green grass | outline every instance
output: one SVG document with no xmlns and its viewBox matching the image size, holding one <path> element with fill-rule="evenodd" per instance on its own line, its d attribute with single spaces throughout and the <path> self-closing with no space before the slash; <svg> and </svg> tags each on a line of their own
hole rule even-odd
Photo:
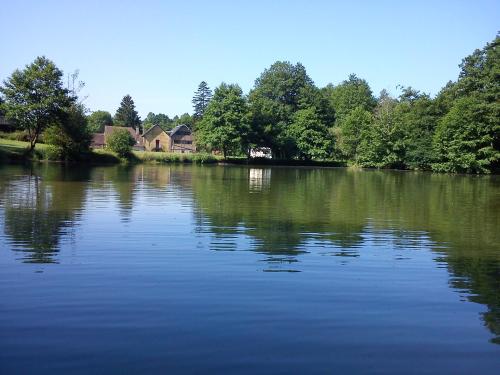
<svg viewBox="0 0 500 375">
<path fill-rule="evenodd" d="M 28 157 L 29 143 L 27 142 L 19 141 L 1 138 L 0 139 L 0 160 L 5 161 L 22 161 L 33 157 Z M 46 145 L 41 144 L 36 146 L 34 154 L 36 158 L 37 153 L 43 153 L 46 149 Z"/>
<path fill-rule="evenodd" d="M 156 152 L 138 151 L 134 151 L 133 155 L 138 162 L 151 163 L 195 163 L 199 164 L 216 163 L 222 159 L 219 157 L 210 154 L 202 153 L 174 153 Z"/>
<path fill-rule="evenodd" d="M 175 153 L 154 152 L 134 151 L 128 159 L 121 159 L 114 153 L 105 149 L 97 149 L 91 151 L 89 155 L 85 155 L 82 161 L 94 164 L 131 163 L 151 163 L 155 164 L 178 163 L 195 163 L 199 164 L 210 163 L 217 163 L 222 158 L 210 154 L 200 153 L 187 154 Z M 0 138 L 0 161 L 57 161 L 57 154 L 52 146 L 40 143 L 36 145 L 33 155 L 28 153 L 30 143 L 26 142 Z"/>
</svg>

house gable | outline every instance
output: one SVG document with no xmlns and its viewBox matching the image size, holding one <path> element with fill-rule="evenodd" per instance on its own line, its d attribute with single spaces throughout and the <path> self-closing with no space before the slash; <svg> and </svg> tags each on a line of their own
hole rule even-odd
<svg viewBox="0 0 500 375">
<path fill-rule="evenodd" d="M 169 151 L 171 142 L 170 137 L 167 132 L 165 132 L 159 125 L 155 125 L 142 135 L 143 143 L 144 148 L 148 151 Z"/>
</svg>

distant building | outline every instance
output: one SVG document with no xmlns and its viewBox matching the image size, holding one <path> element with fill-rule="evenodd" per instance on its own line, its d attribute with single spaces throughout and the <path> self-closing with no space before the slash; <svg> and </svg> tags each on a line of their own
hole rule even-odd
<svg viewBox="0 0 500 375">
<path fill-rule="evenodd" d="M 158 125 L 154 125 L 143 134 L 143 144 L 146 151 L 167 151 L 169 148 L 170 136 Z"/>
<path fill-rule="evenodd" d="M 183 153 L 185 152 L 189 153 L 191 152 L 195 152 L 196 150 L 194 142 L 194 138 L 191 130 L 188 126 L 184 125 L 179 125 L 173 129 L 168 133 L 171 140 L 170 149 L 171 152 L 179 152 Z"/>
<path fill-rule="evenodd" d="M 190 153 L 195 152 L 194 138 L 191 129 L 185 125 L 180 125 L 169 131 L 164 131 L 159 125 L 155 125 L 143 134 L 143 143 L 145 150 L 150 151 L 176 152 L 185 153 Z"/>
<path fill-rule="evenodd" d="M 264 158 L 271 159 L 272 157 L 272 151 L 270 148 L 266 147 L 257 147 L 259 148 L 254 148 L 250 150 L 250 157 L 255 158 Z"/>
<path fill-rule="evenodd" d="M 139 150 L 171 152 L 191 153 L 196 151 L 193 134 L 190 128 L 185 125 L 180 125 L 169 131 L 164 131 L 159 125 L 155 125 L 142 135 L 137 131 L 130 127 L 105 126 L 104 133 L 94 133 L 93 136 L 91 147 L 96 148 L 102 148 L 106 146 L 106 138 L 115 131 L 119 129 L 126 129 L 136 141 L 134 148 Z"/>
</svg>

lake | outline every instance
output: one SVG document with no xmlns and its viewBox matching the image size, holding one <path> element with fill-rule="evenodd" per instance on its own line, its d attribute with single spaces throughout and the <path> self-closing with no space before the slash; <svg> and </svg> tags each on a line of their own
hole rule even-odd
<svg viewBox="0 0 500 375">
<path fill-rule="evenodd" d="M 88 168 L 41 164 L 33 166 L 0 166 L 0 374 L 82 374 L 207 373 L 264 374 L 268 373 L 459 374 L 499 374 L 500 364 L 500 176 L 463 176 L 410 172 L 309 168 L 221 166 L 117 166 Z"/>
</svg>

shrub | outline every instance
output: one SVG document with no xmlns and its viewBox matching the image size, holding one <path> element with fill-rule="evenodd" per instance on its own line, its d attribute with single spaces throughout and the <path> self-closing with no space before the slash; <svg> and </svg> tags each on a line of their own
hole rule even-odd
<svg viewBox="0 0 500 375">
<path fill-rule="evenodd" d="M 49 127 L 43 134 L 44 142 L 58 149 L 58 151 L 52 151 L 49 160 L 78 160 L 85 159 L 89 153 L 89 148 L 91 140 L 91 135 L 87 128 L 87 120 L 84 114 L 83 107 L 73 105 L 66 110 L 60 122 Z M 56 159 L 55 158 L 58 153 L 59 157 Z"/>
<path fill-rule="evenodd" d="M 117 154 L 121 157 L 126 157 L 130 155 L 132 150 L 132 146 L 135 144 L 135 140 L 127 130 L 123 129 L 118 129 L 113 131 L 110 135 L 106 137 L 106 144 L 109 149 Z"/>
</svg>

